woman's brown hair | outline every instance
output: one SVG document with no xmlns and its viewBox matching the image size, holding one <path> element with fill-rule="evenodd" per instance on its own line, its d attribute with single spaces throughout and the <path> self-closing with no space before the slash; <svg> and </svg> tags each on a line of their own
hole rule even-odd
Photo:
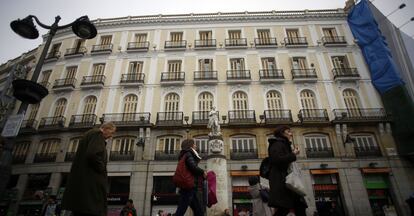
<svg viewBox="0 0 414 216">
<path fill-rule="evenodd" d="M 284 137 L 283 134 L 284 131 L 290 129 L 290 127 L 286 125 L 279 125 L 281 126 L 277 126 L 274 132 L 274 136 L 277 137 Z"/>
<path fill-rule="evenodd" d="M 187 150 L 191 148 L 194 144 L 194 142 L 195 144 L 194 139 L 186 139 L 182 141 L 181 145 L 181 149 L 183 150 Z"/>
</svg>

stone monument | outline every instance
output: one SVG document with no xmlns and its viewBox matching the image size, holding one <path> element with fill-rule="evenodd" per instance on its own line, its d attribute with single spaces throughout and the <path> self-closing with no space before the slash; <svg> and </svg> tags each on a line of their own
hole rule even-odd
<svg viewBox="0 0 414 216">
<path fill-rule="evenodd" d="M 222 215 L 226 208 L 231 208 L 228 203 L 229 195 L 228 186 L 228 182 L 227 163 L 226 158 L 224 154 L 224 144 L 220 128 L 219 121 L 219 113 L 214 106 L 209 113 L 209 121 L 207 127 L 211 129 L 209 135 L 208 148 L 209 146 L 207 161 L 207 170 L 214 171 L 216 175 L 217 185 L 217 197 L 218 203 L 207 209 L 207 215 L 210 216 Z"/>
</svg>

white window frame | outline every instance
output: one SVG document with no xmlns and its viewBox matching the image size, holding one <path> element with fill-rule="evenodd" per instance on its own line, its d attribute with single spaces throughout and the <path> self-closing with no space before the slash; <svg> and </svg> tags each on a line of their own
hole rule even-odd
<svg viewBox="0 0 414 216">
<path fill-rule="evenodd" d="M 237 136 L 232 136 L 230 139 L 230 150 L 233 152 L 246 152 L 257 151 L 256 137 L 255 136 L 247 135 L 235 135 Z"/>
</svg>

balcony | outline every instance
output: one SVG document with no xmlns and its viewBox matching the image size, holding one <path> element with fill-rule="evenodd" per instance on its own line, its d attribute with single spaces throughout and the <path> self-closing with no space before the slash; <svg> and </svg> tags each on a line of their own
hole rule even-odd
<svg viewBox="0 0 414 216">
<path fill-rule="evenodd" d="M 69 125 L 69 127 L 74 128 L 90 128 L 94 127 L 96 123 L 97 117 L 95 114 L 83 114 L 81 115 L 72 115 L 71 118 Z"/>
<path fill-rule="evenodd" d="M 332 71 L 334 78 L 335 81 L 346 81 L 359 80 L 360 78 L 357 68 L 334 68 Z"/>
<path fill-rule="evenodd" d="M 194 71 L 194 83 L 201 84 L 217 84 L 218 79 L 217 72 L 218 71 Z"/>
<path fill-rule="evenodd" d="M 214 39 L 207 39 L 205 40 L 195 40 L 194 43 L 194 48 L 197 49 L 215 49 L 216 47 L 216 40 Z"/>
<path fill-rule="evenodd" d="M 277 39 L 275 38 L 255 38 L 254 41 L 255 47 L 258 48 L 273 48 L 277 47 Z"/>
<path fill-rule="evenodd" d="M 48 89 L 50 86 L 50 82 L 44 81 L 37 83 Z"/>
<path fill-rule="evenodd" d="M 39 126 L 39 130 L 54 130 L 63 129 L 65 124 L 66 118 L 62 116 L 59 116 L 55 117 L 45 117 L 40 120 Z"/>
<path fill-rule="evenodd" d="M 347 44 L 346 40 L 344 36 L 323 36 L 321 39 L 323 45 L 326 46 L 346 46 Z"/>
<path fill-rule="evenodd" d="M 293 69 L 291 70 L 292 74 L 292 78 L 294 82 L 315 82 L 317 81 L 317 77 L 316 70 L 314 69 Z"/>
<path fill-rule="evenodd" d="M 261 69 L 263 70 L 259 70 L 260 81 L 263 82 L 282 82 L 284 81 L 284 77 L 283 70 L 281 69 Z"/>
<path fill-rule="evenodd" d="M 59 51 L 55 51 L 47 53 L 45 60 L 45 62 L 57 61 L 59 59 L 60 55 L 61 55 Z"/>
<path fill-rule="evenodd" d="M 334 156 L 332 148 L 307 148 L 305 149 L 307 158 L 330 158 L 334 157 Z"/>
<path fill-rule="evenodd" d="M 179 41 L 165 41 L 164 49 L 167 50 L 185 50 L 187 45 L 187 41 L 186 40 L 183 40 Z"/>
<path fill-rule="evenodd" d="M 150 125 L 150 118 L 151 114 L 148 112 L 143 112 L 141 113 L 119 113 L 103 114 L 102 118 L 104 122 L 108 122 L 109 121 L 114 123 L 117 127 L 130 126 Z"/>
<path fill-rule="evenodd" d="M 26 159 L 26 156 L 28 155 L 24 154 L 20 154 L 18 155 L 13 155 L 12 158 L 12 164 L 24 164 Z"/>
<path fill-rule="evenodd" d="M 158 112 L 157 114 L 156 125 L 159 126 L 182 126 L 183 124 L 183 112 Z"/>
<path fill-rule="evenodd" d="M 193 111 L 192 114 L 192 125 L 207 125 L 209 121 L 209 112 L 211 111 Z M 220 116 L 219 114 L 218 116 Z"/>
<path fill-rule="evenodd" d="M 168 85 L 184 85 L 185 81 L 185 72 L 162 72 L 161 75 L 161 84 Z"/>
<path fill-rule="evenodd" d="M 228 111 L 228 124 L 231 125 L 252 124 L 256 124 L 255 110 L 232 110 L 232 111 Z"/>
<path fill-rule="evenodd" d="M 291 112 L 291 110 L 276 109 L 274 110 L 265 110 L 264 112 L 264 116 L 265 124 L 286 124 L 291 123 L 293 122 Z"/>
<path fill-rule="evenodd" d="M 148 51 L 149 49 L 149 45 L 151 44 L 147 41 L 143 42 L 129 42 L 127 46 L 127 50 L 125 51 L 130 52 L 141 52 Z"/>
<path fill-rule="evenodd" d="M 141 86 L 144 84 L 145 74 L 143 73 L 129 73 L 127 74 L 122 74 L 121 77 L 120 84 L 126 86 Z"/>
<path fill-rule="evenodd" d="M 251 82 L 251 77 L 250 70 L 227 70 L 227 81 L 233 83 L 247 83 Z"/>
<path fill-rule="evenodd" d="M 109 160 L 112 161 L 133 161 L 134 159 L 134 151 L 111 151 L 110 154 Z"/>
<path fill-rule="evenodd" d="M 85 55 L 87 51 L 86 47 L 79 47 L 77 48 L 72 48 L 66 49 L 66 51 L 64 55 L 65 58 L 68 58 L 81 57 Z"/>
<path fill-rule="evenodd" d="M 380 157 L 382 156 L 380 148 L 377 146 L 367 146 L 363 147 L 354 147 L 355 153 L 357 157 Z"/>
<path fill-rule="evenodd" d="M 101 45 L 93 45 L 92 48 L 91 53 L 92 55 L 97 54 L 110 54 L 112 52 L 113 44 L 109 44 L 103 45 L 103 44 Z"/>
<path fill-rule="evenodd" d="M 301 123 L 322 123 L 330 121 L 326 109 L 301 109 L 299 112 L 298 117 Z"/>
<path fill-rule="evenodd" d="M 354 109 L 334 109 L 333 111 L 335 118 L 332 122 L 381 122 L 389 120 L 386 113 L 384 109 L 380 108 L 358 108 Z"/>
<path fill-rule="evenodd" d="M 236 39 L 225 39 L 225 47 L 228 48 L 247 48 L 247 39 L 245 38 L 238 38 Z"/>
<path fill-rule="evenodd" d="M 38 123 L 36 120 L 32 119 L 28 119 L 23 121 L 19 131 L 19 133 L 34 133 L 36 132 L 36 128 Z"/>
<path fill-rule="evenodd" d="M 179 157 L 180 150 L 167 150 L 159 151 L 161 150 L 156 150 L 155 153 L 155 160 L 163 160 L 174 161 L 178 161 L 178 157 Z"/>
<path fill-rule="evenodd" d="M 285 37 L 284 40 L 285 46 L 288 47 L 307 47 L 308 45 L 307 38 L 305 37 Z"/>
<path fill-rule="evenodd" d="M 52 88 L 53 90 L 58 91 L 69 91 L 74 89 L 75 88 L 76 80 L 75 78 L 67 78 L 63 79 L 59 79 L 55 80 L 54 84 Z"/>
<path fill-rule="evenodd" d="M 76 153 L 77 152 L 66 152 L 65 158 L 65 162 L 70 162 L 74 160 Z"/>
<path fill-rule="evenodd" d="M 34 163 L 42 163 L 51 162 L 55 162 L 57 154 L 56 152 L 54 153 L 37 153 L 35 154 Z"/>
<path fill-rule="evenodd" d="M 231 153 L 230 154 L 230 158 L 233 160 L 237 160 L 254 159 L 258 159 L 258 154 L 257 149 L 253 149 L 241 150 L 233 149 Z"/>
<path fill-rule="evenodd" d="M 106 77 L 103 75 L 96 75 L 92 76 L 84 76 L 81 83 L 81 88 L 103 88 L 105 81 Z"/>
</svg>

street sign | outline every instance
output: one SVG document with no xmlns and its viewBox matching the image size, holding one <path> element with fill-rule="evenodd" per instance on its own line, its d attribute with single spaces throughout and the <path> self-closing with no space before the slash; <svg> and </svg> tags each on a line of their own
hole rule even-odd
<svg viewBox="0 0 414 216">
<path fill-rule="evenodd" d="M 6 123 L 4 127 L 1 135 L 4 137 L 13 137 L 17 136 L 23 120 L 24 116 L 24 114 L 15 114 L 17 115 L 12 115 L 8 118 Z"/>
</svg>

